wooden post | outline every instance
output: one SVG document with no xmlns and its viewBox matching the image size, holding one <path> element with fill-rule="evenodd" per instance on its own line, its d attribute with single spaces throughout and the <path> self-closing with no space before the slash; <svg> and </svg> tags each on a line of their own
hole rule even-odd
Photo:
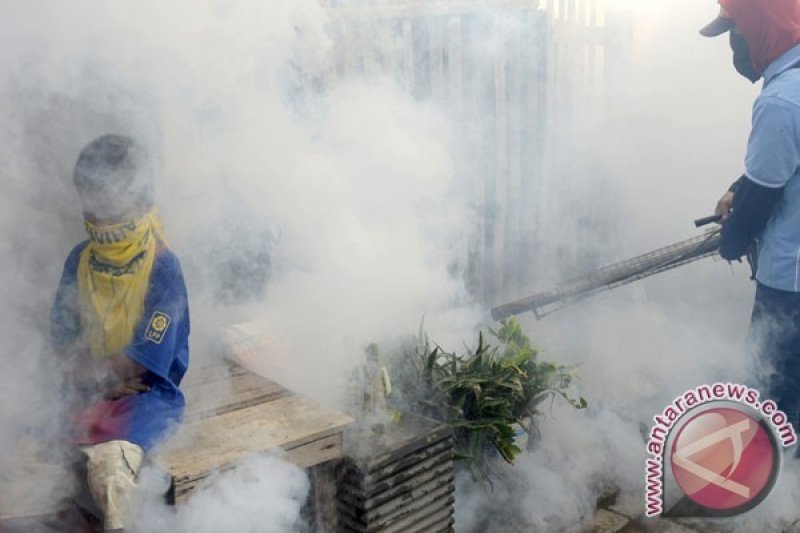
<svg viewBox="0 0 800 533">
<path fill-rule="evenodd" d="M 447 93 L 445 83 L 444 58 L 443 56 L 445 48 L 444 37 L 446 36 L 444 25 L 445 18 L 441 17 L 430 17 L 429 20 L 428 32 L 430 61 L 431 95 L 433 100 L 437 102 L 444 102 Z"/>
<path fill-rule="evenodd" d="M 413 35 L 411 20 L 410 18 L 403 18 L 401 22 L 402 44 L 401 50 L 403 67 L 402 71 L 404 75 L 403 80 L 408 92 L 412 91 L 415 83 L 414 60 Z"/>
<path fill-rule="evenodd" d="M 507 191 L 507 206 L 508 212 L 506 226 L 506 251 L 507 260 L 506 289 L 505 296 L 509 297 L 516 293 L 520 290 L 518 273 L 523 268 L 520 262 L 521 254 L 521 212 L 522 208 L 521 193 L 521 133 L 523 125 L 521 118 L 522 105 L 521 84 L 521 57 L 524 52 L 521 48 L 521 28 L 516 26 L 513 32 L 509 32 L 507 62 L 507 97 L 509 103 L 507 117 L 508 166 L 507 171 L 508 186 Z M 522 11 L 518 14 L 522 18 Z"/>
<path fill-rule="evenodd" d="M 503 26 L 501 16 L 495 16 L 495 24 L 494 31 L 498 44 L 494 61 L 494 82 L 495 86 L 494 103 L 496 120 L 495 125 L 495 196 L 493 200 L 497 208 L 497 215 L 505 215 L 510 206 L 508 205 L 510 198 L 508 168 L 508 102 L 506 70 L 507 60 L 506 56 L 508 43 L 507 28 Z M 496 289 L 493 298 L 502 297 L 507 297 L 505 286 L 507 270 L 507 260 L 509 247 L 507 226 L 508 220 L 506 216 L 495 216 L 498 223 L 496 237 L 499 242 L 495 249 L 496 257 L 495 262 L 500 267 L 495 269 L 495 277 Z"/>
</svg>

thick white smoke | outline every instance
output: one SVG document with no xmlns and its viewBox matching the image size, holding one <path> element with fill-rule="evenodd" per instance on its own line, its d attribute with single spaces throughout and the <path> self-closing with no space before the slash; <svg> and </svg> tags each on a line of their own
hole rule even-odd
<svg viewBox="0 0 800 533">
<path fill-rule="evenodd" d="M 71 169 L 80 148 L 96 136 L 109 131 L 133 135 L 147 145 L 157 163 L 160 204 L 168 239 L 184 265 L 191 299 L 193 366 L 218 358 L 222 327 L 248 321 L 275 340 L 275 351 L 254 366 L 274 371 L 273 377 L 332 406 L 345 405 L 345 378 L 359 361 L 368 342 L 413 331 L 425 313 L 429 327 L 449 334 L 473 328 L 478 313 L 460 310 L 466 301 L 457 260 L 465 256 L 465 213 L 453 170 L 457 143 L 440 109 L 418 103 L 389 79 L 335 79 L 327 13 L 317 1 L 243 2 L 188 1 L 149 5 L 82 0 L 68 6 L 46 1 L 19 5 L 5 1 L 0 44 L 0 106 L 5 113 L 0 138 L 4 194 L 0 204 L 2 254 L 0 272 L 5 304 L 0 326 L 6 340 L 3 358 L 7 370 L 0 379 L 0 446 L 15 450 L 25 434 L 58 442 L 60 379 L 47 348 L 48 312 L 64 259 L 72 246 L 83 239 L 79 206 L 71 184 Z M 279 463 L 258 461 L 227 477 L 173 519 L 154 514 L 182 531 L 254 530 L 262 523 L 273 523 L 275 532 L 294 527 L 306 477 Z M 242 267 L 268 267 L 269 283 L 236 286 Z M 253 495 L 248 500 L 235 497 L 237 491 Z M 238 266 L 227 270 L 231 257 Z"/>
<path fill-rule="evenodd" d="M 454 349 L 471 337 L 479 312 L 460 310 L 466 300 L 459 275 L 474 221 L 456 173 L 476 156 L 463 150 L 463 135 L 434 104 L 420 103 L 387 79 L 338 79 L 333 74 L 333 45 L 327 12 L 315 0 L 245 1 L 179 0 L 150 4 L 93 0 L 4 2 L 0 36 L 0 174 L 4 184 L 0 205 L 0 284 L 4 305 L 0 320 L 5 370 L 0 378 L 0 449 L 13 449 L 33 427 L 35 439 L 53 439 L 60 376 L 50 367 L 46 343 L 47 315 L 64 257 L 82 237 L 81 220 L 69 175 L 79 149 L 96 135 L 112 130 L 142 137 L 158 161 L 160 201 L 168 235 L 187 272 L 194 323 L 192 346 L 196 364 L 213 360 L 221 326 L 253 320 L 274 339 L 275 353 L 258 364 L 285 384 L 332 405 L 343 405 L 344 379 L 368 342 L 414 331 L 423 313 L 434 340 Z M 547 359 L 580 364 L 581 388 L 591 407 L 579 413 L 556 405 L 553 418 L 543 420 L 540 450 L 519 460 L 517 483 L 488 496 L 462 484 L 457 501 L 459 530 L 469 531 L 509 500 L 524 525 L 544 532 L 576 528 L 591 517 L 597 495 L 611 483 L 623 489 L 621 499 L 633 508 L 641 503 L 645 449 L 638 428 L 685 388 L 716 379 L 748 381 L 752 373 L 743 345 L 752 290 L 744 268 L 707 261 L 601 297 L 528 326 Z M 556 183 L 541 200 L 543 249 L 597 250 L 597 261 L 621 259 L 693 235 L 691 219 L 709 214 L 722 191 L 739 175 L 754 90 L 734 74 L 725 40 L 705 41 L 695 31 L 714 15 L 715 5 L 691 0 L 645 0 L 632 3 L 634 34 L 626 65 L 609 81 L 606 105 L 578 117 L 573 138 L 553 148 L 547 178 Z M 274 459 L 257 459 L 240 474 L 227 475 L 176 517 L 152 516 L 173 528 L 248 531 L 263 523 L 298 526 L 297 505 L 307 487 L 301 473 Z M 243 257 L 260 235 L 270 243 L 270 281 L 264 294 L 228 303 L 219 300 L 220 266 L 229 256 Z M 798 492 L 787 474 L 783 491 L 737 524 L 744 531 L 755 522 L 791 517 L 789 496 Z M 564 230 L 576 206 L 607 214 L 612 233 Z M 541 256 L 541 285 L 583 268 L 552 256 Z M 242 489 L 263 496 L 244 502 L 236 497 Z M 10 454 L 0 456 L 0 476 L 9 471 Z"/>
<path fill-rule="evenodd" d="M 309 493 L 309 480 L 303 470 L 274 456 L 260 456 L 246 459 L 233 470 L 217 474 L 198 490 L 186 504 L 174 511 L 163 505 L 163 492 L 168 486 L 168 480 L 163 479 L 157 470 L 145 470 L 140 476 L 140 484 L 146 500 L 134 513 L 132 530 L 143 533 L 166 531 L 201 533 L 215 533 L 221 531 L 228 531 L 240 533 L 283 533 L 307 530 L 308 526 L 299 515 Z"/>
<path fill-rule="evenodd" d="M 545 349 L 544 357 L 580 365 L 581 390 L 591 403 L 584 413 L 559 406 L 544 422 L 538 452 L 521 460 L 514 480 L 492 495 L 460 500 L 459 525 L 466 531 L 485 524 L 489 509 L 511 508 L 537 531 L 574 531 L 590 523 L 596 498 L 610 487 L 620 488 L 619 505 L 632 515 L 643 515 L 645 441 L 640 428 L 652 426 L 652 418 L 683 391 L 698 384 L 723 380 L 757 385 L 758 365 L 746 352 L 745 340 L 754 291 L 747 266 L 708 260 L 597 296 L 538 321 L 525 321 L 533 338 Z M 726 37 L 711 40 L 700 37 L 696 31 L 718 13 L 714 2 L 651 0 L 625 3 L 632 17 L 633 36 L 626 60 L 609 80 L 605 107 L 588 110 L 576 120 L 574 136 L 557 147 L 549 168 L 557 183 L 547 200 L 545 244 L 575 258 L 589 248 L 598 267 L 697 235 L 691 220 L 712 213 L 718 198 L 743 171 L 744 151 L 749 130 L 751 102 L 759 90 L 735 73 Z M 731 531 L 767 531 L 796 520 L 797 473 L 795 464 L 789 462 L 769 499 L 746 515 L 716 525 Z M 588 268 L 554 256 L 543 258 L 545 279 L 538 289 Z M 599 226 L 578 228 L 571 220 L 586 215 L 602 222 Z"/>
</svg>

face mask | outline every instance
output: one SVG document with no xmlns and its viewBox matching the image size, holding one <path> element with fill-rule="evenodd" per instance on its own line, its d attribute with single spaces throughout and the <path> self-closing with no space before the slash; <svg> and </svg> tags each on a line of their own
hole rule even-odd
<svg viewBox="0 0 800 533">
<path fill-rule="evenodd" d="M 737 72 L 755 84 L 763 75 L 754 68 L 748 45 L 743 35 L 738 29 L 735 28 L 730 31 L 730 45 L 733 52 L 734 67 L 736 68 Z"/>
</svg>

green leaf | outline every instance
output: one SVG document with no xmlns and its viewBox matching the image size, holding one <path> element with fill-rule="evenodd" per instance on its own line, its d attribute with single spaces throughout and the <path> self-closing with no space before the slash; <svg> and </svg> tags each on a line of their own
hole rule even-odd
<svg viewBox="0 0 800 533">
<path fill-rule="evenodd" d="M 573 368 L 538 359 L 539 350 L 531 342 L 516 319 L 502 321 L 498 330 L 489 328 L 488 332 L 497 342 L 496 346 L 490 345 L 483 333 L 479 333 L 477 346 L 473 349 L 466 347 L 462 353 L 449 352 L 435 343 L 431 344 L 421 325 L 412 357 L 398 358 L 409 363 L 407 371 L 398 373 L 405 380 L 395 386 L 415 411 L 426 416 L 433 416 L 448 423 L 453 428 L 456 456 L 480 481 L 491 485 L 491 477 L 498 475 L 492 465 L 500 459 L 512 464 L 521 452 L 515 441 L 515 429 L 520 427 L 528 434 L 536 433 L 535 420 L 544 401 L 562 398 L 577 409 L 584 409 L 588 403 L 582 396 L 575 400 L 569 393 L 575 374 Z M 426 343 L 423 347 L 419 341 L 424 335 Z"/>
</svg>

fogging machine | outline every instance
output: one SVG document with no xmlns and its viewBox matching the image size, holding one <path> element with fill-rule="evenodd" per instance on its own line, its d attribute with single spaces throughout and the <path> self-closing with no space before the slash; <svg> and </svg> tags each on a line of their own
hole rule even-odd
<svg viewBox="0 0 800 533">
<path fill-rule="evenodd" d="M 570 304 L 604 290 L 609 290 L 663 272 L 685 265 L 716 254 L 720 245 L 721 229 L 717 228 L 703 234 L 639 256 L 601 268 L 590 273 L 563 282 L 553 288 L 516 301 L 495 307 L 491 311 L 492 318 L 498 321 L 530 311 L 539 319 Z M 709 216 L 695 221 L 696 228 L 721 221 L 720 216 Z"/>
</svg>

